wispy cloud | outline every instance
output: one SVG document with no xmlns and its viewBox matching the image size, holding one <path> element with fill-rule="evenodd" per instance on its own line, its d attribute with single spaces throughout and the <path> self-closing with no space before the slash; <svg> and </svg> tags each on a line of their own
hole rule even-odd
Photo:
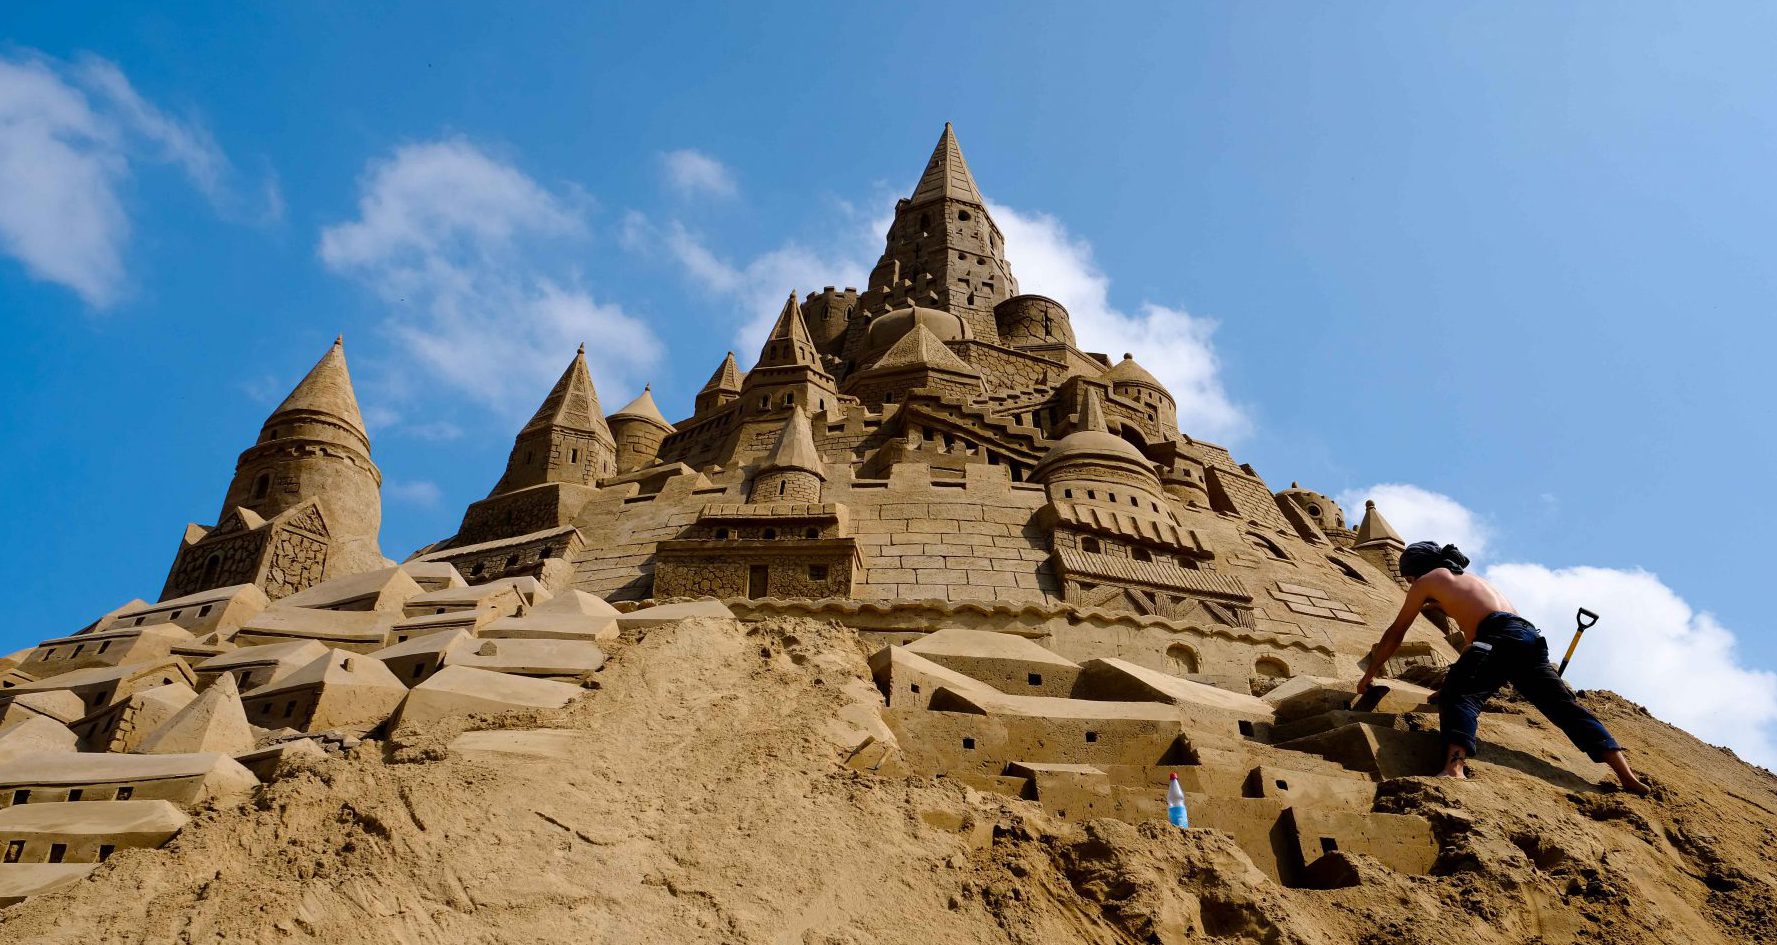
<svg viewBox="0 0 1777 945">
<path fill-rule="evenodd" d="M 1052 297 L 1067 309 L 1079 344 L 1084 349 L 1104 352 L 1116 359 L 1129 352 L 1171 392 L 1177 404 L 1179 425 L 1186 433 L 1211 439 L 1235 439 L 1250 431 L 1250 417 L 1226 392 L 1221 375 L 1221 363 L 1212 341 L 1218 323 L 1175 307 L 1146 302 L 1129 312 L 1110 302 L 1111 279 L 1098 265 L 1089 242 L 1070 233 L 1061 220 L 1044 212 L 1027 212 L 990 202 L 990 212 L 1004 233 L 1006 253 L 1022 292 Z"/>
<path fill-rule="evenodd" d="M 423 507 L 434 507 L 441 501 L 443 494 L 439 486 L 430 481 L 423 480 L 387 481 L 382 488 L 383 495 L 396 501 Z"/>
<path fill-rule="evenodd" d="M 1406 483 L 1381 483 L 1364 488 L 1348 490 L 1335 497 L 1353 527 L 1362 519 L 1365 500 L 1373 500 L 1384 517 L 1407 543 L 1431 539 L 1441 544 L 1456 544 L 1472 558 L 1479 559 L 1487 554 L 1494 535 L 1494 528 L 1485 518 L 1449 496 Z"/>
<path fill-rule="evenodd" d="M 238 190 L 232 163 L 199 122 L 174 119 L 140 96 L 116 64 L 91 56 L 69 64 L 28 52 L 0 58 L 0 247 L 23 264 L 33 277 L 69 288 L 95 309 L 111 306 L 123 297 L 128 280 L 125 253 L 132 226 L 121 192 L 136 165 L 163 164 L 178 167 L 223 217 L 239 221 L 275 220 L 283 211 L 275 180 L 268 177 L 251 199 Z"/>
<path fill-rule="evenodd" d="M 1543 629 L 1555 649 L 1564 645 L 1571 634 L 1576 610 L 1584 606 L 1602 615 L 1596 630 L 1589 632 L 1566 675 L 1579 687 L 1610 689 L 1647 706 L 1657 716 L 1711 743 L 1726 745 L 1751 762 L 1777 768 L 1777 674 L 1746 665 L 1735 633 L 1645 570 L 1582 566 L 1559 568 L 1532 562 L 1486 562 L 1495 531 L 1485 518 L 1449 496 L 1407 484 L 1389 483 L 1343 493 L 1337 498 L 1350 514 L 1368 496 L 1406 541 L 1431 540 L 1457 543 L 1472 557 L 1481 573 L 1512 601 L 1522 614 Z M 1674 685 L 1673 667 L 1683 667 L 1683 685 Z"/>
<path fill-rule="evenodd" d="M 661 154 L 661 167 L 669 188 L 683 197 L 699 197 L 730 198 L 738 194 L 738 186 L 732 171 L 724 163 L 709 155 L 696 149 L 682 149 Z"/>
<path fill-rule="evenodd" d="M 318 252 L 329 269 L 359 281 L 389 306 L 383 328 L 398 346 L 406 364 L 504 414 L 516 415 L 533 409 L 581 342 L 585 342 L 595 381 L 614 392 L 633 387 L 662 356 L 662 344 L 646 324 L 616 304 L 595 300 L 558 248 L 586 234 L 585 207 L 571 197 L 553 193 L 510 164 L 497 159 L 465 139 L 453 138 L 403 146 L 367 167 L 361 178 L 358 217 L 323 229 Z M 392 377 L 386 381 L 397 400 L 422 386 L 412 378 Z"/>
</svg>

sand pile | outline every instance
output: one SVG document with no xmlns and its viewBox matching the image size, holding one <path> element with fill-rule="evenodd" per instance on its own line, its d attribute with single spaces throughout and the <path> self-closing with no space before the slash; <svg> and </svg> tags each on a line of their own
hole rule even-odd
<svg viewBox="0 0 1777 945">
<path fill-rule="evenodd" d="M 458 741 L 462 730 L 496 726 L 476 719 L 372 741 L 268 785 L 252 803 L 204 812 L 166 849 L 117 853 L 86 881 L 0 912 L 0 940 L 54 945 L 103 942 L 647 943 L 1302 942 L 1751 942 L 1777 938 L 1777 780 L 1604 694 L 1587 699 L 1659 786 L 1654 800 L 1625 797 L 1573 775 L 1558 732 L 1511 712 L 1484 720 L 1510 749 L 1549 767 L 1476 765 L 1479 780 L 1465 785 L 1410 777 L 1385 784 L 1380 809 L 1429 817 L 1443 850 L 1434 876 L 1398 876 L 1363 856 L 1345 857 L 1334 889 L 1287 889 L 1272 882 L 1223 834 L 1104 820 L 1072 825 L 1049 818 L 1036 805 L 934 780 L 880 778 L 843 767 L 834 737 L 867 721 L 881 703 L 852 632 L 808 621 L 695 620 L 657 628 L 613 652 L 593 692 L 565 710 L 534 713 Z"/>
</svg>

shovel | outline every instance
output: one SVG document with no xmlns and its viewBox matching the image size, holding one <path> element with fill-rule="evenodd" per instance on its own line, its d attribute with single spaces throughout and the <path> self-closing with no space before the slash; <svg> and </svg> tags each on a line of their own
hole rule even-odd
<svg viewBox="0 0 1777 945">
<path fill-rule="evenodd" d="M 1582 607 L 1578 609 L 1576 616 L 1577 629 L 1557 670 L 1558 676 L 1562 676 L 1574 653 L 1584 632 L 1596 623 L 1598 619 L 1598 615 Z"/>
</svg>

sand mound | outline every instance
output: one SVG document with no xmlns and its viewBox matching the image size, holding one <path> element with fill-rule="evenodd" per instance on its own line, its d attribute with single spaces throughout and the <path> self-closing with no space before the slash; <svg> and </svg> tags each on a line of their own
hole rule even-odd
<svg viewBox="0 0 1777 945">
<path fill-rule="evenodd" d="M 501 718 L 499 728 L 456 742 L 462 730 L 495 727 L 477 719 L 398 733 L 269 784 L 251 804 L 205 811 L 166 849 L 119 852 L 83 882 L 0 912 L 0 940 L 58 945 L 101 942 L 638 943 L 1267 942 L 1765 942 L 1777 934 L 1777 779 L 1660 723 L 1614 696 L 1588 698 L 1660 786 L 1651 802 L 1483 761 L 1472 784 L 1405 778 L 1386 783 L 1380 809 L 1429 817 L 1442 847 L 1434 876 L 1398 876 L 1363 856 L 1342 857 L 1325 890 L 1276 886 L 1223 834 L 1104 820 L 1075 825 L 1050 819 L 1036 805 L 929 779 L 884 779 L 844 768 L 832 735 L 836 721 L 880 704 L 853 633 L 813 622 L 697 619 L 648 630 L 638 643 L 614 645 L 594 691 L 570 707 Z M 1567 771 L 1557 732 L 1525 723 L 1501 726 L 1508 748 Z"/>
</svg>

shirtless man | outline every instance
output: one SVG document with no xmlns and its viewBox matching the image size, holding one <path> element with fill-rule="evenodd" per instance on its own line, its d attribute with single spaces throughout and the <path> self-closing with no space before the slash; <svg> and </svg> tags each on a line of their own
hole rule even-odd
<svg viewBox="0 0 1777 945">
<path fill-rule="evenodd" d="M 1595 761 L 1607 764 L 1627 791 L 1644 796 L 1649 790 L 1632 772 L 1619 745 L 1601 723 L 1577 701 L 1550 661 L 1546 640 L 1535 626 L 1516 614 L 1513 604 L 1486 581 L 1463 571 L 1470 561 L 1454 546 L 1425 541 L 1411 545 L 1401 554 L 1400 573 L 1413 582 L 1401 611 L 1370 653 L 1368 667 L 1356 690 L 1365 693 L 1384 664 L 1395 654 L 1415 617 L 1427 603 L 1433 603 L 1459 624 L 1465 640 L 1462 656 L 1450 668 L 1439 696 L 1441 733 L 1446 746 L 1446 762 L 1440 777 L 1467 778 L 1466 759 L 1476 752 L 1475 737 L 1480 707 L 1508 681 Z"/>
</svg>

